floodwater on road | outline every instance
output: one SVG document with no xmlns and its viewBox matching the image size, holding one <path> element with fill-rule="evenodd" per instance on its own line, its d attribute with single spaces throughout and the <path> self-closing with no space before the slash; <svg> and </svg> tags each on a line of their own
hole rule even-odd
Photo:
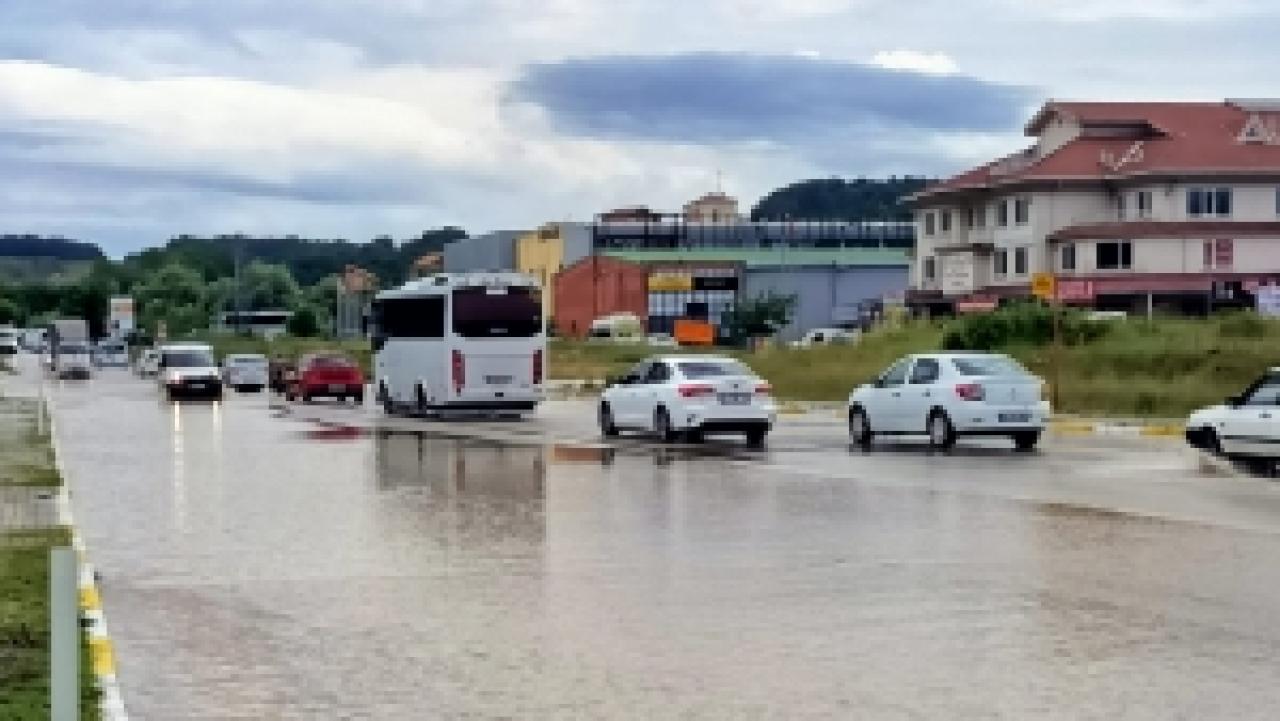
<svg viewBox="0 0 1280 721">
<path fill-rule="evenodd" d="M 1268 481 L 1201 477 L 1176 445 L 1062 440 L 1031 456 L 985 446 L 944 456 L 893 446 L 868 454 L 847 450 L 838 424 L 784 427 L 764 453 L 710 448 L 661 450 L 640 439 L 597 446 L 579 412 L 552 404 L 527 424 L 381 422 L 364 409 L 273 409 L 266 394 L 229 396 L 224 403 L 166 403 L 149 383 L 104 371 L 93 382 L 50 389 L 77 520 L 98 569 L 126 704 L 136 719 L 452 718 L 1271 719 L 1280 699 L 1280 489 Z"/>
</svg>

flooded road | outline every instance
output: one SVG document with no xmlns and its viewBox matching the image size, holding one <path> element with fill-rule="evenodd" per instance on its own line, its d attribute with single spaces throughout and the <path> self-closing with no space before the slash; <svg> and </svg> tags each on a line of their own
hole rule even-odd
<svg viewBox="0 0 1280 721">
<path fill-rule="evenodd" d="M 222 404 L 164 402 L 149 383 L 109 370 L 87 384 L 50 387 L 76 517 L 97 567 L 128 711 L 138 719 L 378 718 L 895 719 L 1272 719 L 1280 698 L 1280 488 L 1264 480 L 1206 477 L 1176 442 L 1054 439 L 1041 454 L 1015 455 L 993 443 L 936 456 L 908 443 L 853 453 L 836 419 L 788 419 L 763 453 L 716 442 L 705 448 L 658 449 L 642 438 L 598 445 L 589 404 L 549 404 L 533 423 L 382 421 L 370 410 L 319 406 L 273 410 L 266 395 L 231 396 Z"/>
</svg>

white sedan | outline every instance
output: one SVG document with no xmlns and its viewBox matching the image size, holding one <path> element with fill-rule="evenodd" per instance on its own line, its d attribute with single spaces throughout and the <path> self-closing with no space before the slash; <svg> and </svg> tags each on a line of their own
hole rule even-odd
<svg viewBox="0 0 1280 721">
<path fill-rule="evenodd" d="M 1188 419 L 1185 434 L 1190 445 L 1229 457 L 1280 458 L 1280 368 L 1272 368 L 1239 395 L 1228 399 L 1225 403 L 1196 411 Z"/>
<path fill-rule="evenodd" d="M 667 443 L 683 437 L 695 442 L 708 433 L 743 433 L 752 446 L 762 445 L 776 418 L 777 408 L 771 394 L 771 386 L 740 362 L 731 358 L 715 356 L 673 356 L 649 358 L 610 383 L 602 395 L 599 407 L 599 422 L 602 433 L 607 437 L 616 436 L 620 430 L 635 430 L 653 433 Z"/>
<path fill-rule="evenodd" d="M 1006 355 L 959 353 L 909 355 L 895 363 L 871 384 L 854 389 L 848 400 L 848 419 L 851 441 L 867 448 L 875 435 L 927 435 L 931 446 L 944 449 L 951 447 L 959 436 L 1001 436 L 1011 438 L 1019 451 L 1032 450 L 1038 442 L 1049 416 L 1049 404 L 1042 400 L 1043 382 Z"/>
</svg>

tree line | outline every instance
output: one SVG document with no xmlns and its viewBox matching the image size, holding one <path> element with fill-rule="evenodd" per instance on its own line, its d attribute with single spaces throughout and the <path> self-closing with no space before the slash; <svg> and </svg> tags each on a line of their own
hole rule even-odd
<svg viewBox="0 0 1280 721">
<path fill-rule="evenodd" d="M 237 236 L 200 237 L 178 236 L 161 247 L 148 249 L 116 261 L 98 255 L 88 271 L 71 280 L 16 281 L 0 277 L 0 323 L 34 327 L 57 317 L 77 317 L 86 319 L 95 338 L 104 335 L 110 296 L 125 295 L 134 298 L 137 326 L 151 334 L 162 320 L 172 338 L 208 328 L 219 313 L 233 311 L 292 310 L 291 331 L 299 335 L 314 335 L 332 326 L 340 275 L 347 265 L 356 265 L 375 274 L 383 288 L 396 286 L 408 278 L 414 260 L 428 253 L 441 251 L 446 243 L 467 237 L 461 229 L 451 227 L 432 230 L 399 242 L 385 235 L 365 244 L 342 240 L 314 240 L 290 236 L 281 238 Z"/>
</svg>

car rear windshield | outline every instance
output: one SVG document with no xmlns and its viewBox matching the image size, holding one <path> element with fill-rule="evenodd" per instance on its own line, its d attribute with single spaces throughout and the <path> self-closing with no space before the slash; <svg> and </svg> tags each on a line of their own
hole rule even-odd
<svg viewBox="0 0 1280 721">
<path fill-rule="evenodd" d="M 72 355 L 88 354 L 90 351 L 88 347 L 84 345 L 70 344 L 64 344 L 59 348 L 59 352 L 63 354 Z"/>
<path fill-rule="evenodd" d="M 732 361 L 688 361 L 678 363 L 679 370 L 684 377 L 691 380 L 697 380 L 728 376 L 750 376 L 754 375 L 745 365 Z"/>
<path fill-rule="evenodd" d="M 251 356 L 241 356 L 237 357 L 231 357 L 229 360 L 231 364 L 243 366 L 263 366 L 267 364 L 267 359 L 263 357 Z"/>
<path fill-rule="evenodd" d="M 210 367 L 214 365 L 212 354 L 206 350 L 196 349 L 192 350 L 168 351 L 163 353 L 164 366 L 168 368 L 185 368 Z"/>
<path fill-rule="evenodd" d="M 952 359 L 952 363 L 960 374 L 967 376 L 1023 376 L 1028 375 L 1028 371 L 1013 360 L 1002 356 L 974 356 L 976 357 L 958 358 Z"/>
<path fill-rule="evenodd" d="M 534 337 L 542 332 L 541 294 L 537 288 L 519 286 L 490 288 L 477 286 L 456 289 L 453 293 L 453 332 L 460 336 L 471 338 L 516 337 Z"/>
<path fill-rule="evenodd" d="M 351 359 L 341 356 L 318 356 L 311 358 L 306 365 L 311 368 L 322 368 L 345 369 L 355 367 L 355 363 Z"/>
</svg>

